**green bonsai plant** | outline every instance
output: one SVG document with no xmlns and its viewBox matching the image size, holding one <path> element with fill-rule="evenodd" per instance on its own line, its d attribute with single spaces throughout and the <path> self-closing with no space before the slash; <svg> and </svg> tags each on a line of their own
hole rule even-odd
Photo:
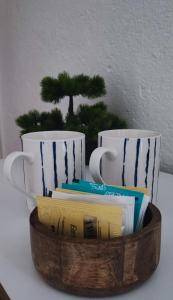
<svg viewBox="0 0 173 300">
<path fill-rule="evenodd" d="M 80 95 L 92 99 L 97 98 L 106 94 L 105 83 L 103 78 L 98 75 L 92 77 L 82 74 L 76 75 L 72 77 L 66 72 L 64 72 L 59 74 L 57 78 L 49 77 L 44 77 L 41 82 L 41 97 L 43 101 L 50 102 L 55 104 L 60 102 L 64 97 L 69 96 L 69 101 L 68 112 L 64 121 L 61 112 L 58 107 L 50 112 L 43 112 L 41 113 L 35 110 L 31 111 L 26 114 L 19 116 L 16 120 L 17 125 L 22 128 L 21 134 L 34 131 L 53 130 L 73 130 L 82 132 L 86 134 L 86 161 L 88 162 L 91 153 L 97 146 L 97 136 L 98 132 L 104 130 L 126 128 L 126 122 L 115 115 L 107 111 L 106 105 L 102 102 L 96 104 L 91 106 L 87 105 L 80 105 L 76 113 L 74 110 L 74 97 Z"/>
<path fill-rule="evenodd" d="M 41 94 L 42 100 L 48 102 L 57 103 L 63 98 L 68 95 L 69 99 L 69 104 L 67 118 L 72 118 L 74 114 L 73 101 L 74 103 L 74 97 L 80 95 L 84 97 L 91 98 L 91 99 L 99 97 L 106 94 L 104 79 L 98 75 L 92 77 L 82 74 L 76 75 L 71 78 L 67 72 L 64 72 L 59 74 L 57 78 L 48 77 L 44 77 L 41 82 Z"/>
</svg>

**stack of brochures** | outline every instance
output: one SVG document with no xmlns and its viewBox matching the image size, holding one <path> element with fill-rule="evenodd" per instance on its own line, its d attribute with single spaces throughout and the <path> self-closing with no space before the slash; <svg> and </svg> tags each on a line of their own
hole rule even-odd
<svg viewBox="0 0 173 300">
<path fill-rule="evenodd" d="M 110 240 L 118 237 L 119 236 L 131 234 L 138 231 L 142 228 L 144 217 L 150 198 L 147 189 L 143 188 L 113 186 L 105 185 L 81 180 L 69 184 L 67 183 L 62 184 L 62 188 L 59 188 L 51 192 L 49 197 L 38 196 L 37 199 L 38 217 L 40 222 L 46 225 L 54 232 L 58 235 L 82 238 L 89 238 L 106 240 Z"/>
</svg>

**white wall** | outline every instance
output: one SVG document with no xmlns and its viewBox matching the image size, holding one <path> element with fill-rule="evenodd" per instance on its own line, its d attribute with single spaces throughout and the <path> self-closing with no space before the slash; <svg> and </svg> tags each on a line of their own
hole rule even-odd
<svg viewBox="0 0 173 300">
<path fill-rule="evenodd" d="M 163 135 L 162 144 L 162 166 L 164 170 L 173 172 L 173 83 L 173 0 L 63 0 L 7 0 L 1 4 L 1 10 L 5 10 L 5 4 L 7 8 L 7 17 L 4 21 L 5 39 L 5 50 L 3 54 L 4 65 L 2 82 L 3 88 L 3 123 L 5 135 L 3 142 L 4 147 L 3 152 L 4 156 L 11 151 L 20 148 L 19 129 L 15 125 L 15 118 L 31 109 L 48 110 L 54 106 L 41 102 L 39 82 L 46 75 L 56 76 L 59 72 L 66 70 L 73 74 L 83 73 L 92 74 L 97 73 L 104 77 L 107 85 L 107 95 L 104 99 L 111 110 L 128 120 L 129 127 L 151 129 L 160 131 Z M 65 113 L 67 101 L 63 100 L 59 106 Z M 76 101 L 76 106 L 81 101 L 80 97 Z M 92 103 L 88 100 L 83 101 L 87 103 Z"/>
<path fill-rule="evenodd" d="M 4 141 L 3 142 L 4 131 L 3 124 L 4 126 L 3 117 L 3 106 L 2 102 L 3 96 L 3 86 L 4 64 L 3 59 L 5 35 L 6 13 L 7 13 L 6 9 L 7 7 L 5 3 L 6 0 L 0 0 L 0 158 L 2 158 L 3 151 Z"/>
</svg>

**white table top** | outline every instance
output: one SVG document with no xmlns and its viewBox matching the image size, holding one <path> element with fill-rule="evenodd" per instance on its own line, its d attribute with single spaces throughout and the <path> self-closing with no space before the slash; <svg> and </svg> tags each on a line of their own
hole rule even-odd
<svg viewBox="0 0 173 300">
<path fill-rule="evenodd" d="M 31 300 L 83 299 L 87 299 L 82 297 L 78 297 L 60 292 L 50 287 L 46 284 L 35 270 L 32 262 L 30 246 L 29 225 L 29 216 L 24 196 L 10 186 L 2 174 L 2 169 L 3 161 L 0 159 L 0 247 L 0 281 L 6 290 L 11 300 Z M 126 300 L 153 300 L 162 300 L 173 299 L 173 241 L 172 237 L 173 225 L 173 202 L 171 189 L 173 189 L 173 176 L 165 173 L 161 173 L 159 181 L 159 196 L 158 205 L 162 214 L 162 243 L 160 264 L 155 272 L 149 280 L 139 287 L 125 294 L 109 298 L 109 299 Z M 16 165 L 16 171 L 19 175 L 19 171 Z"/>
</svg>

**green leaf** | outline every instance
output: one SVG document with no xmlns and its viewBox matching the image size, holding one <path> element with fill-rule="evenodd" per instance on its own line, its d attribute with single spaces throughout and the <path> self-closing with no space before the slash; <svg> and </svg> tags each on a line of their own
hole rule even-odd
<svg viewBox="0 0 173 300">
<path fill-rule="evenodd" d="M 88 86 L 88 88 L 86 92 L 86 96 L 89 98 L 96 98 L 102 96 L 106 94 L 105 83 L 104 84 L 104 79 L 98 75 L 90 79 Z"/>
<path fill-rule="evenodd" d="M 50 77 L 47 77 L 43 78 L 40 84 L 41 86 L 41 97 L 43 101 L 48 102 L 58 103 L 62 97 L 63 98 L 65 96 L 64 91 L 61 86 L 60 82 L 56 79 Z"/>
<path fill-rule="evenodd" d="M 57 130 L 61 130 L 64 128 L 64 124 L 61 112 L 57 108 L 49 112 L 45 112 L 39 113 L 39 112 L 35 110 L 33 111 L 29 111 L 28 114 L 25 114 L 21 116 L 16 119 L 16 124 L 20 127 L 22 128 L 21 133 L 21 134 L 30 132 L 41 131 Z"/>
</svg>

